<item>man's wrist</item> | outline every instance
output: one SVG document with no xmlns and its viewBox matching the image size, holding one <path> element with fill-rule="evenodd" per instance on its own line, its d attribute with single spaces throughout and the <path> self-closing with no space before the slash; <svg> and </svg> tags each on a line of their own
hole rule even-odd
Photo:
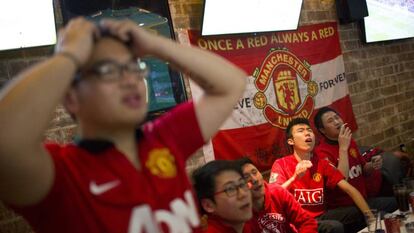
<svg viewBox="0 0 414 233">
<path fill-rule="evenodd" d="M 348 148 L 346 147 L 341 147 L 341 145 L 339 148 L 339 152 L 345 152 L 345 154 L 348 150 Z"/>
<path fill-rule="evenodd" d="M 61 51 L 57 53 L 56 52 L 55 56 L 60 56 L 66 58 L 66 59 L 71 61 L 74 65 L 77 71 L 78 70 L 79 70 L 81 66 L 81 64 L 78 58 L 72 53 L 65 51 Z"/>
</svg>

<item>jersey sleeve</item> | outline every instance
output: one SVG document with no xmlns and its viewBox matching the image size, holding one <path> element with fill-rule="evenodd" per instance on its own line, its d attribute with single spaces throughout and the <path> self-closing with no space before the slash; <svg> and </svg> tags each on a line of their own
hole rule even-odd
<svg viewBox="0 0 414 233">
<path fill-rule="evenodd" d="M 61 155 L 62 151 L 62 147 L 56 144 L 45 144 L 45 148 L 51 157 L 54 165 L 54 179 L 51 187 L 47 195 L 38 203 L 33 205 L 22 207 L 11 206 L 15 211 L 25 217 L 26 219 L 32 226 L 36 232 L 41 232 L 48 228 L 51 220 L 54 225 L 58 225 L 64 227 L 68 224 L 65 215 L 62 211 L 50 211 L 48 210 L 59 209 L 73 208 L 73 196 L 71 192 L 73 188 L 70 181 L 66 177 L 65 170 Z M 84 227 L 80 226 L 78 227 L 81 229 Z"/>
<path fill-rule="evenodd" d="M 269 183 L 275 183 L 281 185 L 289 179 L 289 177 L 286 177 L 286 175 L 283 168 L 283 162 L 281 159 L 277 159 L 273 164 L 271 170 L 270 178 L 269 179 Z"/>
<path fill-rule="evenodd" d="M 323 159 L 320 161 L 323 165 L 323 169 L 326 171 L 324 172 L 326 175 L 326 187 L 330 188 L 331 189 L 335 188 L 338 182 L 345 178 L 344 177 L 341 173 L 333 164 L 328 161 L 324 159 Z"/>
<path fill-rule="evenodd" d="M 332 152 L 329 150 L 325 148 L 324 149 L 324 144 L 320 143 L 314 150 L 314 154 L 315 152 L 319 157 L 321 159 L 325 159 L 329 161 L 333 164 L 337 164 L 338 162 L 335 156 L 333 156 Z"/>
<path fill-rule="evenodd" d="M 175 152 L 175 156 L 181 156 L 185 160 L 204 144 L 204 142 L 196 115 L 195 110 L 194 103 L 190 101 L 179 105 L 159 118 L 153 122 L 149 124 L 151 126 L 148 128 L 154 127 L 158 136 L 162 139 L 162 141 L 170 146 L 170 148 L 174 148 Z"/>
</svg>

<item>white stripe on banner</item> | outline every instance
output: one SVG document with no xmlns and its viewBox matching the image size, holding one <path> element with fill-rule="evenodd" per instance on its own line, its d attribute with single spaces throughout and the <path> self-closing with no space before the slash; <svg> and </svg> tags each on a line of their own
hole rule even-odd
<svg viewBox="0 0 414 233">
<path fill-rule="evenodd" d="M 311 66 L 312 74 L 312 80 L 318 84 L 318 93 L 315 100 L 315 109 L 325 106 L 329 105 L 334 102 L 348 95 L 348 87 L 345 76 L 345 71 L 343 59 L 342 54 L 336 58 L 329 61 Z"/>
<path fill-rule="evenodd" d="M 343 56 L 341 55 L 329 61 L 311 66 L 312 74 L 312 80 L 317 83 L 319 90 L 315 99 L 316 109 L 329 104 L 348 95 L 348 88 L 344 73 Z M 253 126 L 267 122 L 263 115 L 262 110 L 256 108 L 253 104 L 253 97 L 257 90 L 255 87 L 253 77 L 248 77 L 247 86 L 242 98 L 240 99 L 233 112 L 220 129 L 222 130 Z M 270 104 L 277 107 L 276 100 L 276 95 L 272 84 L 265 92 Z M 307 95 L 307 85 L 299 77 L 298 79 L 300 94 L 302 101 Z M 193 98 L 197 99 L 200 95 L 201 90 L 195 83 L 191 82 L 191 89 L 193 94 L 197 94 Z"/>
</svg>

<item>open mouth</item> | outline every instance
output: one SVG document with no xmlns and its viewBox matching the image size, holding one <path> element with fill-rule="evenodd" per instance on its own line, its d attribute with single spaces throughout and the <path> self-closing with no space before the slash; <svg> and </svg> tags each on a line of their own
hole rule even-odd
<svg viewBox="0 0 414 233">
<path fill-rule="evenodd" d="M 245 211 L 249 209 L 251 205 L 250 203 L 247 203 L 243 205 L 239 208 L 244 211 Z"/>
<path fill-rule="evenodd" d="M 310 138 L 308 138 L 304 141 L 307 142 L 311 142 L 314 141 Z"/>
<path fill-rule="evenodd" d="M 122 99 L 122 102 L 128 106 L 134 108 L 140 107 L 142 104 L 142 99 L 140 95 L 138 94 L 131 94 L 126 96 L 125 95 Z"/>
<path fill-rule="evenodd" d="M 261 190 L 263 186 L 262 185 L 258 185 L 253 187 L 253 191 L 260 191 Z"/>
</svg>

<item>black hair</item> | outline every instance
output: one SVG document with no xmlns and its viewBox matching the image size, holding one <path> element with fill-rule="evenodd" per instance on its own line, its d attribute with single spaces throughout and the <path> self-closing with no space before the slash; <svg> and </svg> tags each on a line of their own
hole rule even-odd
<svg viewBox="0 0 414 233">
<path fill-rule="evenodd" d="M 118 37 L 114 35 L 108 30 L 99 26 L 99 24 L 97 25 L 100 32 L 100 37 L 98 38 L 94 37 L 94 44 L 95 44 L 100 40 L 104 38 L 108 38 L 113 39 L 123 44 L 128 48 L 132 47 L 131 46 L 131 40 L 129 40 L 126 42 L 122 40 Z M 77 86 L 82 78 L 83 74 L 82 71 L 82 67 L 79 67 L 75 74 L 71 84 L 72 87 L 77 87 Z"/>
<path fill-rule="evenodd" d="M 216 191 L 216 177 L 225 171 L 235 171 L 243 177 L 243 174 L 240 167 L 232 161 L 224 160 L 213 160 L 198 168 L 192 173 L 193 185 L 197 195 L 199 202 L 203 199 L 210 199 L 214 202 L 214 194 Z M 200 209 L 205 212 L 200 204 Z"/>
<path fill-rule="evenodd" d="M 320 134 L 324 135 L 321 131 L 320 129 L 324 128 L 323 122 L 322 121 L 322 117 L 325 113 L 330 112 L 334 112 L 339 115 L 339 113 L 333 109 L 329 107 L 323 107 L 318 110 L 318 111 L 315 115 L 314 119 L 314 123 L 316 128 Z"/>
<path fill-rule="evenodd" d="M 251 159 L 247 157 L 242 157 L 244 158 L 241 158 L 237 160 L 234 161 L 236 165 L 240 167 L 242 169 L 243 166 L 247 164 L 250 164 L 254 165 L 254 164 Z"/>
<path fill-rule="evenodd" d="M 306 118 L 293 118 L 289 123 L 285 131 L 286 137 L 286 139 L 288 139 L 292 138 L 292 130 L 293 126 L 301 124 L 304 124 L 310 126 L 310 123 L 308 119 Z"/>
</svg>

